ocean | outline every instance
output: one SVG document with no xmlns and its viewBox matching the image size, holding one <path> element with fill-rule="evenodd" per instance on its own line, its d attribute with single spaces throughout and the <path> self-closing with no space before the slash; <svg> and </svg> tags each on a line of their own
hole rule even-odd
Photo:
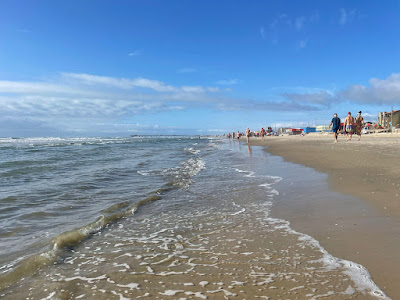
<svg viewBox="0 0 400 300">
<path fill-rule="evenodd" d="M 372 280 L 367 270 L 359 264 L 332 256 L 312 236 L 293 230 L 289 221 L 272 216 L 271 210 L 278 199 L 282 201 L 302 190 L 300 184 L 286 181 L 293 175 L 290 164 L 268 154 L 262 147 L 250 147 L 240 142 L 220 138 L 192 137 L 132 137 L 128 138 L 0 138 L 0 297 L 6 299 L 168 299 L 316 299 L 324 297 L 335 299 L 387 299 L 386 295 Z"/>
</svg>

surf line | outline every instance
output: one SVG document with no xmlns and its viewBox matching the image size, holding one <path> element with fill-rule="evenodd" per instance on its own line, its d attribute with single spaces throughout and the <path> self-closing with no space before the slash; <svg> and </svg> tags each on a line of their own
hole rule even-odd
<svg viewBox="0 0 400 300">
<path fill-rule="evenodd" d="M 246 177 L 255 177 L 254 174 L 255 176 L 255 172 L 253 171 L 249 171 L 241 170 L 237 168 L 234 168 L 236 172 L 243 173 L 247 173 L 249 174 L 243 176 Z"/>
<path fill-rule="evenodd" d="M 7 289 L 25 277 L 31 276 L 41 269 L 54 263 L 60 258 L 63 252 L 76 246 L 86 240 L 91 236 L 101 231 L 110 225 L 125 217 L 133 215 L 142 207 L 151 203 L 163 199 L 160 195 L 163 192 L 167 192 L 179 188 L 176 186 L 168 186 L 168 187 L 152 192 L 150 196 L 133 204 L 123 211 L 108 215 L 103 214 L 97 218 L 94 222 L 63 233 L 53 238 L 50 242 L 50 249 L 41 253 L 34 254 L 20 261 L 14 269 L 0 277 L 0 292 Z M 119 208 L 116 204 L 103 211 L 103 213 L 114 211 Z M 119 207 L 127 206 L 126 204 Z"/>
<path fill-rule="evenodd" d="M 233 213 L 229 215 L 234 216 L 245 212 L 246 210 L 246 208 L 242 207 L 234 202 L 232 204 L 235 206 L 239 208 L 243 208 L 241 210 L 237 211 L 234 213 Z"/>
</svg>

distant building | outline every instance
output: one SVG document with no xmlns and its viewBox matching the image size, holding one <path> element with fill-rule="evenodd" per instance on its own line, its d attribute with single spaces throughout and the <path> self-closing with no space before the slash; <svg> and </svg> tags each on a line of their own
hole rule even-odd
<svg viewBox="0 0 400 300">
<path fill-rule="evenodd" d="M 318 132 L 322 132 L 329 131 L 332 129 L 327 125 L 319 125 L 317 126 L 316 127 L 316 131 Z"/>
<path fill-rule="evenodd" d="M 390 122 L 392 122 L 392 112 L 379 112 L 378 117 L 378 124 L 379 124 L 384 128 L 389 128 L 390 126 Z M 395 110 L 397 111 L 393 111 L 393 127 L 396 128 L 400 127 L 400 110 Z"/>
<path fill-rule="evenodd" d="M 291 128 L 285 127 L 280 128 L 278 130 L 278 134 L 281 134 L 279 135 L 283 134 L 290 133 Z"/>
<path fill-rule="evenodd" d="M 299 135 L 303 134 L 303 129 L 299 128 L 291 128 L 289 132 L 290 135 Z"/>
<path fill-rule="evenodd" d="M 306 127 L 302 128 L 304 133 L 307 133 L 316 132 L 316 127 Z"/>
</svg>

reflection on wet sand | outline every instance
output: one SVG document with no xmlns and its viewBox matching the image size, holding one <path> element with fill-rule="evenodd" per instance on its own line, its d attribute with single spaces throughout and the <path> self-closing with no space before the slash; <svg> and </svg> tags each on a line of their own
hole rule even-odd
<svg viewBox="0 0 400 300">
<path fill-rule="evenodd" d="M 252 157 L 252 149 L 250 145 L 247 145 L 248 157 Z"/>
</svg>

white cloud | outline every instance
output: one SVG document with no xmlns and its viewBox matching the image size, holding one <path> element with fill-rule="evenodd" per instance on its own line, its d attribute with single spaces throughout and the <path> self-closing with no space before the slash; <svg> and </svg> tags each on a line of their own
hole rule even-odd
<svg viewBox="0 0 400 300">
<path fill-rule="evenodd" d="M 339 22 L 340 25 L 345 25 L 347 21 L 347 14 L 346 10 L 342 8 L 341 10 Z"/>
<path fill-rule="evenodd" d="M 218 133 L 223 133 L 227 130 L 223 129 L 208 129 L 207 132 Z"/>
<path fill-rule="evenodd" d="M 298 99 L 290 99 L 289 97 L 285 99 L 275 100 L 270 100 L 268 99 L 260 101 L 256 101 L 249 99 L 229 99 L 229 101 L 220 101 L 216 106 L 219 110 L 226 111 L 281 111 L 288 112 L 311 111 L 317 111 L 321 110 L 326 107 L 320 105 L 319 103 L 312 103 Z"/>
<path fill-rule="evenodd" d="M 361 114 L 363 115 L 361 116 L 363 116 L 365 121 L 376 121 L 377 119 L 377 114 L 373 114 L 366 112 Z"/>
<path fill-rule="evenodd" d="M 53 77 L 46 81 L 12 81 L 0 80 L 0 109 L 3 119 L 9 119 L 20 120 L 22 129 L 25 121 L 28 117 L 35 124 L 45 124 L 40 128 L 63 128 L 74 132 L 86 127 L 93 127 L 92 123 L 99 119 L 108 121 L 118 118 L 124 118 L 138 114 L 182 110 L 186 109 L 189 103 L 206 106 L 212 106 L 214 101 L 218 98 L 217 94 L 222 91 L 217 87 L 198 86 L 173 86 L 158 80 L 143 78 L 121 78 L 80 73 L 60 73 L 59 77 Z M 9 127 L 9 132 L 15 132 Z"/>
<path fill-rule="evenodd" d="M 320 16 L 318 11 L 314 11 L 312 15 L 309 17 L 309 21 L 312 23 L 314 23 L 314 24 L 319 22 L 320 18 Z"/>
<path fill-rule="evenodd" d="M 335 97 L 335 95 L 324 90 L 319 91 L 311 93 L 283 93 L 282 96 L 283 96 L 287 99 L 293 101 L 297 103 L 305 103 L 315 105 L 320 105 L 322 106 L 329 105 L 331 102 Z"/>
<path fill-rule="evenodd" d="M 221 85 L 235 85 L 239 83 L 241 81 L 238 79 L 226 79 L 224 80 L 220 80 L 216 82 L 216 84 Z"/>
<path fill-rule="evenodd" d="M 211 88 L 206 88 L 198 86 L 188 86 L 176 87 L 168 85 L 163 82 L 157 80 L 153 80 L 144 78 L 136 78 L 132 79 L 111 77 L 94 75 L 87 74 L 69 73 L 61 73 L 64 79 L 74 80 L 78 81 L 74 83 L 77 83 L 89 85 L 106 85 L 112 87 L 124 89 L 140 88 L 149 89 L 153 90 L 157 92 L 190 92 L 203 93 L 206 91 L 212 92 L 218 90 Z"/>
<path fill-rule="evenodd" d="M 205 91 L 205 89 L 203 87 L 199 86 L 182 86 L 181 89 L 182 92 L 191 93 L 204 93 Z"/>
<path fill-rule="evenodd" d="M 400 104 L 400 73 L 394 73 L 387 78 L 382 80 L 383 79 L 373 78 L 369 80 L 369 86 L 361 85 L 353 85 L 344 90 L 340 92 L 340 96 L 353 101 L 362 103 L 385 104 Z"/>
<path fill-rule="evenodd" d="M 277 44 L 281 35 L 281 32 L 289 31 L 290 32 L 295 31 L 299 32 L 303 32 L 306 26 L 313 25 L 317 24 L 320 20 L 320 16 L 318 11 L 314 11 L 311 15 L 305 15 L 294 17 L 293 18 L 286 14 L 281 14 L 274 18 L 267 29 L 264 26 L 260 27 L 260 34 L 263 39 L 270 38 L 272 43 Z M 303 39 L 302 43 L 303 47 L 299 47 L 303 49 L 306 44 Z"/>
<path fill-rule="evenodd" d="M 303 16 L 299 17 L 298 16 L 295 20 L 294 25 L 295 23 L 295 28 L 299 31 L 301 31 L 306 20 L 307 19 Z"/>
<path fill-rule="evenodd" d="M 7 125 L 11 133 L 18 120 L 21 124 L 21 128 L 25 128 L 26 120 L 38 128 L 52 128 L 77 132 L 86 128 L 98 128 L 94 125 L 103 122 L 109 124 L 123 124 L 119 120 L 128 118 L 138 114 L 181 110 L 198 107 L 213 108 L 223 111 L 266 111 L 309 112 L 326 110 L 333 103 L 353 102 L 363 104 L 391 105 L 400 104 L 400 74 L 393 74 L 385 79 L 372 78 L 367 85 L 353 85 L 336 93 L 329 90 L 300 87 L 278 87 L 271 90 L 271 95 L 262 100 L 257 101 L 247 98 L 238 99 L 227 95 L 225 88 L 212 87 L 196 85 L 186 86 L 174 86 L 158 80 L 143 78 L 122 78 L 79 73 L 62 73 L 57 77 L 53 77 L 46 81 L 0 81 L 0 108 L 3 120 L 13 120 Z M 239 79 L 229 79 L 218 82 L 222 85 L 237 84 Z M 4 126 L 0 132 L 6 132 Z"/>
<path fill-rule="evenodd" d="M 82 84 L 95 86 L 94 85 L 112 86 L 113 87 L 125 89 L 129 89 L 133 87 L 133 85 L 130 79 L 118 78 L 103 76 L 94 75 L 81 73 L 61 73 L 62 79 L 66 80 L 73 85 Z"/>
<path fill-rule="evenodd" d="M 172 92 L 177 90 L 178 89 L 174 87 L 166 84 L 157 80 L 151 80 L 144 78 L 138 78 L 129 81 L 132 86 L 135 87 L 139 87 L 152 89 L 159 92 Z"/>
<path fill-rule="evenodd" d="M 127 54 L 129 55 L 127 56 L 138 56 L 143 54 L 143 50 L 136 50 Z"/>
<path fill-rule="evenodd" d="M 273 126 L 274 131 L 275 129 L 275 127 L 277 131 L 280 128 L 299 128 L 309 126 L 310 124 L 306 122 L 294 121 L 285 121 L 287 122 L 282 122 L 274 123 Z"/>
<path fill-rule="evenodd" d="M 394 73 L 385 79 L 371 78 L 368 85 L 355 84 L 348 87 L 335 93 L 327 90 L 316 90 L 310 89 L 309 91 L 305 90 L 305 92 L 282 93 L 282 96 L 289 100 L 299 104 L 301 103 L 311 105 L 319 105 L 321 106 L 328 105 L 334 101 L 337 103 L 342 102 L 353 102 L 368 105 L 400 105 L 400 73 Z"/>
<path fill-rule="evenodd" d="M 343 26 L 348 23 L 353 21 L 357 16 L 357 11 L 355 10 L 351 10 L 349 11 L 343 8 L 340 11 L 340 17 L 338 23 Z"/>
<path fill-rule="evenodd" d="M 19 96 L 0 99 L 0 107 L 3 113 L 10 116 L 15 116 L 22 115 L 31 117 L 62 118 L 109 117 L 114 117 L 140 113 L 141 112 L 152 111 L 175 110 L 174 107 L 170 106 L 166 103 L 159 102 L 137 101 L 122 100 L 118 99 L 85 98 L 75 99 L 68 97 L 61 97 L 47 96 L 32 95 L 28 96 Z"/>
<path fill-rule="evenodd" d="M 92 93 L 75 87 L 62 84 L 57 84 L 46 82 L 29 82 L 7 81 L 0 81 L 0 93 L 4 93 L 31 94 L 39 93 L 44 94 L 79 94 L 88 95 Z"/>
<path fill-rule="evenodd" d="M 265 29 L 264 26 L 261 26 L 259 31 L 262 38 L 265 39 L 266 37 Z"/>
<path fill-rule="evenodd" d="M 270 28 L 274 29 L 275 28 L 279 26 L 285 25 L 290 26 L 292 26 L 292 21 L 288 16 L 287 14 L 281 14 L 273 20 L 270 24 Z"/>
</svg>

